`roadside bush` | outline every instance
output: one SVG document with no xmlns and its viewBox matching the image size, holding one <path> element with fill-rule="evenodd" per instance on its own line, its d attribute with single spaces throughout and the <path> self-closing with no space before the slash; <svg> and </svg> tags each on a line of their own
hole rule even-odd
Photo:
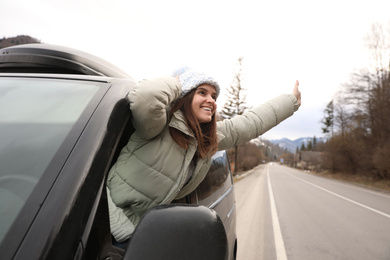
<svg viewBox="0 0 390 260">
<path fill-rule="evenodd" d="M 389 140 L 384 144 L 380 145 L 376 150 L 373 157 L 373 161 L 379 178 L 384 179 L 390 179 L 390 159 L 389 161 L 390 155 L 390 140 Z"/>
<path fill-rule="evenodd" d="M 262 152 L 256 145 L 249 142 L 244 145 L 240 146 L 239 145 L 238 152 L 239 170 L 242 171 L 246 171 L 252 169 L 261 163 L 264 157 L 263 153 Z"/>
</svg>

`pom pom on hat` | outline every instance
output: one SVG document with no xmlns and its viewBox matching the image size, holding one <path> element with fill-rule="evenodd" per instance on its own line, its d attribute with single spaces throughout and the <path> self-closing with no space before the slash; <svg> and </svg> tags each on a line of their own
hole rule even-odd
<svg viewBox="0 0 390 260">
<path fill-rule="evenodd" d="M 208 76 L 202 72 L 198 72 L 190 69 L 188 67 L 184 67 L 175 71 L 172 76 L 179 76 L 179 79 L 182 85 L 182 91 L 180 97 L 180 98 L 184 96 L 190 92 L 192 90 L 203 84 L 208 84 L 214 86 L 216 90 L 216 94 L 218 98 L 220 92 L 220 88 L 219 85 L 212 77 Z"/>
<path fill-rule="evenodd" d="M 172 77 L 177 77 L 184 73 L 185 72 L 191 70 L 188 66 L 182 66 L 184 67 L 180 67 L 175 70 L 172 74 Z"/>
</svg>

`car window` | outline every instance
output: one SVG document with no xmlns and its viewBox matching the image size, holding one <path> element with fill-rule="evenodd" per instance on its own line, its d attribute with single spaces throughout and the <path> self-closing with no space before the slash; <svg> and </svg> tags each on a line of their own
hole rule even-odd
<svg viewBox="0 0 390 260">
<path fill-rule="evenodd" d="M 232 181 L 230 172 L 230 168 L 227 162 L 228 162 L 226 154 L 224 151 L 218 151 L 213 157 L 212 163 L 209 171 L 205 178 L 199 186 L 197 192 L 198 200 L 200 204 L 209 206 L 213 203 L 227 191 L 232 185 Z"/>
<path fill-rule="evenodd" d="M 98 89 L 96 85 L 67 80 L 12 78 L 0 78 L 0 198 L 0 242 L 44 172 L 64 140 Z"/>
</svg>

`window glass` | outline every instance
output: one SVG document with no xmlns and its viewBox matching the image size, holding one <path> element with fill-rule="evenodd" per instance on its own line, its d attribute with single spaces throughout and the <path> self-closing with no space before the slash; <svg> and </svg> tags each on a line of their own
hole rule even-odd
<svg viewBox="0 0 390 260">
<path fill-rule="evenodd" d="M 96 83 L 67 80 L 12 78 L 0 78 L 0 211 L 0 242 L 27 199 L 64 140 L 98 89 Z"/>
<path fill-rule="evenodd" d="M 224 151 L 219 151 L 213 156 L 213 160 L 209 171 L 205 178 L 199 186 L 197 190 L 198 198 L 199 202 L 205 205 L 209 205 L 209 206 L 225 193 L 231 186 L 232 182 L 230 174 L 230 170 L 226 154 Z"/>
</svg>

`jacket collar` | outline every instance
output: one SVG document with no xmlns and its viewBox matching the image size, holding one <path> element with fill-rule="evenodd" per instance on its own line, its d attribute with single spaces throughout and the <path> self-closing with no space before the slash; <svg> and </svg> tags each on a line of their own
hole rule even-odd
<svg viewBox="0 0 390 260">
<path fill-rule="evenodd" d="M 169 126 L 177 129 L 185 134 L 195 138 L 195 137 L 192 131 L 187 125 L 183 114 L 182 111 L 179 110 L 175 112 L 174 113 L 170 122 L 169 121 Z"/>
</svg>

